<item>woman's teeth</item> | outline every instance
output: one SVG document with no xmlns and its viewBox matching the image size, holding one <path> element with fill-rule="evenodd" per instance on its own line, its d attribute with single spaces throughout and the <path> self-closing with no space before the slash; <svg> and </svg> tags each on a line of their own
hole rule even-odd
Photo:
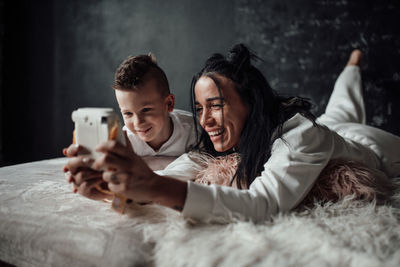
<svg viewBox="0 0 400 267">
<path fill-rule="evenodd" d="M 221 135 L 223 132 L 223 130 L 219 130 L 217 131 L 212 131 L 208 132 L 209 135 L 213 137 L 219 135 Z"/>
</svg>

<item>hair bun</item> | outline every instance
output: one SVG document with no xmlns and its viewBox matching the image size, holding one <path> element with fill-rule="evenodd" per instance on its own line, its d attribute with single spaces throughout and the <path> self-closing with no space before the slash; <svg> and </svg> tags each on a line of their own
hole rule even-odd
<svg viewBox="0 0 400 267">
<path fill-rule="evenodd" d="M 234 65 L 237 70 L 237 72 L 239 72 L 244 69 L 248 69 L 250 66 L 252 55 L 248 48 L 243 44 L 240 43 L 233 46 L 229 52 L 227 58 L 228 62 L 229 62 L 233 65 Z"/>
<path fill-rule="evenodd" d="M 157 60 L 155 55 L 151 52 L 149 52 L 147 56 L 148 56 L 152 63 L 157 64 Z"/>
<path fill-rule="evenodd" d="M 217 63 L 215 62 L 220 62 L 225 60 L 225 58 L 222 54 L 218 53 L 215 53 L 211 55 L 206 61 L 205 65 L 207 66 L 208 65 L 212 65 Z"/>
</svg>

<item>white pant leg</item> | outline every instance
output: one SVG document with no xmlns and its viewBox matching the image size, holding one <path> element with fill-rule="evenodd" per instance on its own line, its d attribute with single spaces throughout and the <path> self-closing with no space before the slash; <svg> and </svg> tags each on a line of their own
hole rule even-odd
<svg viewBox="0 0 400 267">
<path fill-rule="evenodd" d="M 362 92 L 362 88 L 360 68 L 357 66 L 346 66 L 336 81 L 335 85 L 324 114 L 319 117 L 317 121 L 328 126 L 328 127 L 339 123 L 349 122 L 365 124 L 366 120 L 365 109 Z"/>
<path fill-rule="evenodd" d="M 344 138 L 363 145 L 373 151 L 377 157 L 380 163 L 379 169 L 385 172 L 390 177 L 400 177 L 400 137 L 380 129 L 358 123 L 338 123 L 329 127 Z M 367 156 L 367 153 L 362 153 L 358 156 L 363 157 Z M 371 162 L 370 166 L 374 166 L 373 162 Z"/>
</svg>

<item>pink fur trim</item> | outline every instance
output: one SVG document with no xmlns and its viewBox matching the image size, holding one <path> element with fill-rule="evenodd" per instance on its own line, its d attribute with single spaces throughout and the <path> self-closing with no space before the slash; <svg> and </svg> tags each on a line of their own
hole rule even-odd
<svg viewBox="0 0 400 267">
<path fill-rule="evenodd" d="M 233 178 L 236 172 L 237 168 L 240 159 L 239 154 L 236 153 L 225 156 L 217 157 L 216 158 L 210 155 L 206 155 L 196 156 L 196 160 L 204 167 L 198 174 L 195 182 L 208 185 L 213 184 L 228 186 L 237 187 L 236 181 Z"/>
<path fill-rule="evenodd" d="M 392 194 L 394 190 L 394 185 L 383 172 L 368 167 L 363 164 L 353 161 L 340 159 L 336 159 L 330 161 L 326 167 L 322 170 L 313 187 L 301 203 L 300 206 L 313 204 L 315 201 L 322 202 L 336 202 L 342 200 L 347 196 L 351 195 L 358 200 L 373 201 L 371 200 L 383 201 L 389 198 Z M 236 153 L 225 156 L 217 157 L 197 153 L 191 154 L 191 158 L 198 162 L 203 168 L 196 177 L 195 182 L 208 185 L 215 184 L 226 186 L 231 186 L 237 188 L 236 180 L 233 178 L 235 174 L 241 157 Z M 242 183 L 242 189 L 247 189 L 246 185 Z"/>
<path fill-rule="evenodd" d="M 309 205 L 314 203 L 314 201 L 325 202 L 336 202 L 345 198 L 346 196 L 353 195 L 355 199 L 360 200 L 371 201 L 375 199 L 379 202 L 388 199 L 392 194 L 394 189 L 394 185 L 383 172 L 368 167 L 363 164 L 353 161 L 338 159 L 334 160 L 331 160 L 328 164 L 322 171 L 311 190 L 302 202 L 301 205 Z"/>
</svg>

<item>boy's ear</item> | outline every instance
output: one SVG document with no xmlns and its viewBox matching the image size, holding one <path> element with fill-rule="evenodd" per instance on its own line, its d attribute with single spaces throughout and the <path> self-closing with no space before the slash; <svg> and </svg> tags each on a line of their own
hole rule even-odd
<svg viewBox="0 0 400 267">
<path fill-rule="evenodd" d="M 172 112 L 174 108 L 175 99 L 173 94 L 169 94 L 165 99 L 165 100 L 167 107 L 168 112 Z"/>
</svg>

